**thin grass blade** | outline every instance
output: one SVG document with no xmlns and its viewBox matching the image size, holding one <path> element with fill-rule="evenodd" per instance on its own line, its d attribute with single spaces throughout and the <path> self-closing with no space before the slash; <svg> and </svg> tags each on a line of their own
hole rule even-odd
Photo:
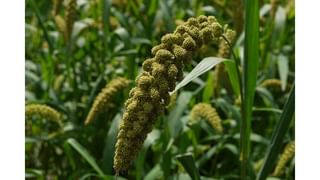
<svg viewBox="0 0 320 180">
<path fill-rule="evenodd" d="M 73 138 L 69 138 L 67 141 L 67 143 L 77 151 L 91 166 L 100 176 L 105 176 L 103 172 L 97 164 L 95 160 L 90 154 L 85 147 L 82 146 L 78 141 Z"/>
<path fill-rule="evenodd" d="M 236 64 L 232 61 L 225 61 L 224 63 L 226 66 L 227 71 L 230 81 L 231 85 L 236 96 L 239 96 L 240 94 L 240 88 L 239 79 L 236 68 Z"/>
<path fill-rule="evenodd" d="M 265 161 L 257 177 L 257 180 L 262 180 L 266 179 L 266 178 L 272 169 L 273 166 L 280 151 L 281 146 L 287 132 L 289 128 L 291 122 L 293 118 L 293 116 L 295 109 L 295 87 L 293 86 L 288 99 L 283 109 L 283 113 L 281 114 L 279 122 L 278 122 L 274 132 L 273 132 L 271 140 L 268 151 L 265 157 Z"/>
<path fill-rule="evenodd" d="M 181 163 L 192 179 L 196 180 L 200 180 L 200 175 L 198 169 L 197 170 L 196 165 L 194 159 L 190 153 L 187 153 L 182 155 L 176 156 L 177 160 Z"/>
<path fill-rule="evenodd" d="M 244 78 L 243 94 L 242 115 L 241 130 L 240 147 L 241 175 L 241 179 L 247 179 L 247 173 L 249 164 L 248 161 L 250 158 L 250 138 L 251 130 L 252 110 L 254 97 L 256 86 L 258 65 L 259 53 L 259 1 L 255 0 L 245 0 L 245 34 L 244 57 Z"/>
<path fill-rule="evenodd" d="M 113 120 L 110 127 L 105 140 L 105 146 L 104 148 L 102 162 L 103 160 L 103 168 L 107 174 L 111 174 L 112 173 L 113 165 L 113 161 L 115 149 L 115 145 L 117 137 L 118 132 L 118 128 L 121 118 L 122 120 L 122 116 L 120 113 L 116 115 Z"/>
</svg>

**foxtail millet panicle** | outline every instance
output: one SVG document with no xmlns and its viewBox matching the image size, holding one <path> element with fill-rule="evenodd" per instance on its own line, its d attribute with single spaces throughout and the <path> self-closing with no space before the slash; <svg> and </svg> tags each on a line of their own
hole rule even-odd
<svg viewBox="0 0 320 180">
<path fill-rule="evenodd" d="M 65 36 L 66 40 L 70 40 L 72 36 L 73 27 L 74 23 L 76 20 L 76 15 L 77 1 L 75 0 L 68 0 L 65 12 L 65 24 L 66 22 Z"/>
<path fill-rule="evenodd" d="M 263 81 L 260 86 L 267 88 L 271 88 L 270 89 L 275 91 L 278 92 L 282 91 L 282 83 L 280 79 L 267 79 Z M 291 88 L 291 86 L 288 82 L 287 85 L 284 90 L 285 91 L 289 91 Z"/>
<path fill-rule="evenodd" d="M 203 103 L 199 103 L 194 106 L 193 107 L 190 114 L 190 121 L 188 122 L 194 123 L 202 118 L 206 119 L 210 124 L 214 130 L 215 130 L 219 133 L 221 133 L 223 132 L 223 128 L 221 123 L 221 119 L 215 108 L 210 105 L 211 104 Z"/>
<path fill-rule="evenodd" d="M 275 88 L 280 88 L 281 86 L 281 81 L 278 79 L 268 79 L 264 80 L 261 84 L 262 87 L 268 87 L 266 88 L 270 87 Z"/>
<path fill-rule="evenodd" d="M 226 29 L 223 35 L 224 35 L 224 37 L 230 42 L 225 42 L 227 41 L 223 38 L 220 38 L 219 44 L 219 48 L 217 56 L 220 57 L 224 58 L 228 58 L 229 57 L 231 53 L 230 52 L 230 48 L 228 43 L 230 43 L 231 46 L 234 42 L 236 37 L 236 32 L 230 29 Z"/>
<path fill-rule="evenodd" d="M 87 125 L 93 121 L 98 115 L 100 113 L 104 111 L 111 105 L 113 96 L 118 92 L 125 88 L 129 85 L 130 81 L 124 78 L 120 77 L 119 77 L 110 81 L 101 91 L 97 96 L 94 101 L 93 104 L 85 121 L 85 125 Z"/>
<path fill-rule="evenodd" d="M 34 116 L 38 116 L 42 118 L 46 118 L 49 120 L 51 120 L 57 122 L 59 125 L 61 121 L 61 114 L 56 110 L 51 107 L 47 106 L 48 105 L 38 104 L 27 104 L 25 108 L 25 112 L 26 118 L 30 118 Z"/>
<path fill-rule="evenodd" d="M 274 176 L 281 176 L 285 167 L 285 166 L 288 162 L 294 155 L 295 151 L 295 142 L 293 141 L 291 142 L 289 142 L 286 146 L 283 153 L 281 155 L 279 160 L 273 173 Z"/>
<path fill-rule="evenodd" d="M 114 168 L 117 173 L 127 170 L 141 147 L 148 134 L 152 129 L 154 123 L 159 116 L 163 113 L 165 108 L 170 102 L 170 97 L 169 92 L 174 90 L 177 81 L 183 80 L 183 69 L 185 64 L 190 62 L 194 54 L 203 44 L 212 43 L 217 44 L 222 33 L 222 27 L 213 16 L 206 17 L 202 15 L 197 18 L 191 18 L 177 27 L 174 33 L 170 33 L 163 36 L 160 44 L 152 48 L 151 52 L 153 57 L 146 60 L 142 66 L 143 72 L 136 78 L 136 87 L 130 91 L 129 98 L 125 104 L 125 112 L 123 116 L 123 121 L 120 126 L 116 146 L 116 150 L 114 158 Z"/>
<path fill-rule="evenodd" d="M 55 23 L 58 31 L 63 34 L 67 33 L 66 32 L 66 23 L 64 19 L 59 15 L 55 15 L 54 18 Z"/>
</svg>

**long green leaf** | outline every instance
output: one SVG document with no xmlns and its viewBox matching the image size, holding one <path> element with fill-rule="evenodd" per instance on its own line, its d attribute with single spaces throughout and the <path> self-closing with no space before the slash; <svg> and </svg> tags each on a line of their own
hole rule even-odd
<svg viewBox="0 0 320 180">
<path fill-rule="evenodd" d="M 203 92 L 202 102 L 210 103 L 211 98 L 212 98 L 214 90 L 214 77 L 213 79 L 214 75 L 214 72 L 212 71 L 211 70 L 208 74 L 207 78 L 206 85 Z"/>
<path fill-rule="evenodd" d="M 105 146 L 103 152 L 103 156 L 102 160 L 103 168 L 107 174 L 111 174 L 112 172 L 113 161 L 115 148 L 116 138 L 117 140 L 118 129 L 119 123 L 122 117 L 122 116 L 120 113 L 116 115 L 112 122 L 106 137 L 105 142 Z"/>
<path fill-rule="evenodd" d="M 101 176 L 105 176 L 104 174 L 97 164 L 95 160 L 90 154 L 85 147 L 84 147 L 76 140 L 72 138 L 69 138 L 67 141 L 68 145 L 69 143 L 71 147 L 72 147 L 87 161 L 97 173 Z"/>
<path fill-rule="evenodd" d="M 285 136 L 289 128 L 291 122 L 293 118 L 293 116 L 295 109 L 295 87 L 293 86 L 288 99 L 284 107 L 283 112 L 281 115 L 279 122 L 278 122 L 274 132 L 273 132 L 269 148 L 267 154 L 266 154 L 264 163 L 257 177 L 257 180 L 263 180 L 267 177 L 273 166 L 280 151 L 281 146 Z"/>
<path fill-rule="evenodd" d="M 239 96 L 240 94 L 240 88 L 239 79 L 237 74 L 236 65 L 233 61 L 225 61 L 224 63 L 226 66 L 227 71 L 230 81 L 231 84 L 234 92 L 236 96 Z"/>
<path fill-rule="evenodd" d="M 43 31 L 44 37 L 48 43 L 49 47 L 50 55 L 53 51 L 53 44 L 48 32 L 47 28 L 45 26 L 44 22 L 37 6 L 37 3 L 34 2 L 34 0 L 30 0 L 30 2 L 32 9 L 34 12 L 36 16 L 38 21 L 39 21 L 39 25 Z"/>
<path fill-rule="evenodd" d="M 200 180 L 200 175 L 198 169 L 197 170 L 195 162 L 192 156 L 192 154 L 188 153 L 185 154 L 176 156 L 177 160 L 181 163 L 187 172 L 191 177 L 194 180 Z"/>
<path fill-rule="evenodd" d="M 187 91 L 185 91 L 180 94 L 177 100 L 177 103 L 173 110 L 170 113 L 168 117 L 169 120 L 170 118 L 170 121 L 168 121 L 169 131 L 170 129 L 171 136 L 173 139 L 177 136 L 182 127 L 182 124 L 180 120 L 184 111 L 187 107 L 188 104 L 192 97 L 192 93 Z"/>
<path fill-rule="evenodd" d="M 181 82 L 177 85 L 175 89 L 172 93 L 176 92 L 178 90 L 186 85 L 190 82 L 211 69 L 216 65 L 220 63 L 226 61 L 230 61 L 228 60 L 223 58 L 213 57 L 209 57 L 205 58 L 199 63 L 197 65 Z"/>
<path fill-rule="evenodd" d="M 244 84 L 243 88 L 244 94 L 242 108 L 241 136 L 240 143 L 240 147 L 241 175 L 241 179 L 247 179 L 247 172 L 249 164 L 247 159 L 250 159 L 250 137 L 251 129 L 252 109 L 255 91 L 256 85 L 258 65 L 259 53 L 259 1 L 255 0 L 245 0 L 245 34 L 244 57 Z"/>
</svg>

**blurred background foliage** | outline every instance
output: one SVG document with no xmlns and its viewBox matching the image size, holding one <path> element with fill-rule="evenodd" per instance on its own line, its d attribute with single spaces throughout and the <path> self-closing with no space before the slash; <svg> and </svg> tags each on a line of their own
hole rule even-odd
<svg viewBox="0 0 320 180">
<path fill-rule="evenodd" d="M 84 122 L 95 97 L 106 84 L 116 77 L 121 76 L 133 81 L 140 71 L 142 63 L 146 58 L 151 57 L 151 48 L 159 43 L 161 36 L 174 30 L 176 26 L 188 18 L 203 15 L 214 15 L 221 24 L 226 24 L 237 32 L 236 42 L 233 49 L 242 62 L 244 42 L 243 33 L 243 2 L 239 0 L 90 0 L 76 0 L 73 28 L 68 39 L 61 30 L 57 16 L 66 19 L 68 0 L 62 1 L 58 7 L 54 5 L 60 0 L 48 1 L 26 0 L 25 27 L 25 74 L 26 82 L 25 96 L 26 104 L 32 103 L 47 104 L 63 114 L 61 126 L 55 122 L 35 117 L 26 119 L 25 124 L 26 129 L 25 150 L 26 178 L 47 179 L 114 179 L 114 172 L 112 166 L 117 130 L 123 111 L 123 104 L 134 81 L 130 85 L 125 91 L 117 93 L 113 100 L 114 106 L 110 107 L 91 124 L 84 126 Z M 216 78 L 215 69 L 197 78 L 179 91 L 164 115 L 159 120 L 145 142 L 144 146 L 127 174 L 123 174 L 117 179 L 191 179 L 184 163 L 192 159 L 201 179 L 239 179 L 239 138 L 240 104 L 239 97 L 232 90 L 229 78 L 225 71 Z M 256 92 L 253 109 L 252 131 L 251 140 L 252 145 L 251 156 L 251 175 L 255 177 L 270 141 L 271 134 L 280 116 L 290 88 L 294 82 L 295 68 L 295 46 L 294 42 L 295 22 L 294 0 L 260 0 L 260 25 L 259 66 Z M 189 125 L 189 114 L 193 106 L 201 101 L 209 103 L 216 109 L 222 120 L 224 132 L 221 136 L 205 121 Z M 216 56 L 219 47 L 203 47 L 190 64 L 184 70 L 188 73 L 203 57 Z M 269 179 L 294 179 L 294 159 L 285 168 L 282 177 L 269 177 Z M 281 146 L 282 150 L 288 142 L 294 139 L 294 121 Z M 276 83 L 265 83 L 271 79 L 276 79 Z"/>
</svg>

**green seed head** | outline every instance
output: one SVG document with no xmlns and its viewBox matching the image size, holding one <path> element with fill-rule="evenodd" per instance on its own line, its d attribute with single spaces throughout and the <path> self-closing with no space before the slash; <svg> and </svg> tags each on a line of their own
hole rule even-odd
<svg viewBox="0 0 320 180">
<path fill-rule="evenodd" d="M 170 46 L 167 44 L 161 44 L 154 46 L 151 51 L 152 56 L 153 55 L 157 55 L 155 54 L 160 50 L 165 49 L 169 49 Z"/>
<path fill-rule="evenodd" d="M 193 56 L 203 43 L 215 43 L 220 38 L 222 29 L 214 17 L 199 16 L 198 18 L 191 18 L 186 22 L 177 27 L 173 34 L 172 33 L 164 35 L 161 39 L 161 44 L 153 47 L 151 52 L 154 57 L 146 60 L 143 64 L 143 73 L 137 78 L 136 83 L 137 88 L 130 92 L 129 98 L 126 103 L 126 110 L 123 119 L 123 124 L 120 125 L 116 146 L 116 151 L 114 159 L 114 167 L 116 172 L 123 171 L 127 171 L 131 163 L 138 152 L 156 120 L 163 113 L 165 108 L 170 102 L 170 97 L 169 92 L 174 90 L 177 82 L 183 78 L 183 69 L 185 63 L 189 63 Z M 222 126 L 219 126 L 220 121 L 216 112 L 211 109 L 211 114 L 206 114 L 210 119 L 214 119 L 215 125 L 218 131 L 222 131 Z"/>
<path fill-rule="evenodd" d="M 161 43 L 164 44 L 170 45 L 175 44 L 179 44 L 181 42 L 182 38 L 182 37 L 176 34 L 170 34 L 172 33 L 164 35 L 161 39 Z"/>
<path fill-rule="evenodd" d="M 70 40 L 71 38 L 72 33 L 73 29 L 73 26 L 76 19 L 76 6 L 77 8 L 76 0 L 69 0 L 67 4 L 66 11 L 66 18 L 65 16 L 66 27 L 65 36 L 67 40 Z"/>
<path fill-rule="evenodd" d="M 197 19 L 199 23 L 207 22 L 208 21 L 208 17 L 204 16 L 205 15 L 200 15 Z"/>
<path fill-rule="evenodd" d="M 282 175 L 283 173 L 283 171 L 286 165 L 289 161 L 294 155 L 295 151 L 295 142 L 293 141 L 289 143 L 288 143 L 285 148 L 283 154 L 281 154 L 280 158 L 273 173 L 274 176 L 278 176 L 278 177 Z"/>
<path fill-rule="evenodd" d="M 171 79 L 175 79 L 178 73 L 178 69 L 177 69 L 176 65 L 172 64 L 170 66 L 169 64 L 168 71 L 168 75 Z"/>
<path fill-rule="evenodd" d="M 46 118 L 46 119 L 54 121 L 59 123 L 61 120 L 61 115 L 59 112 L 52 108 L 46 105 L 36 104 L 30 104 L 25 107 L 25 112 L 26 118 L 30 118 L 34 116 L 37 116 L 41 118 Z"/>
<path fill-rule="evenodd" d="M 137 79 L 137 81 L 138 87 L 144 90 L 150 89 L 149 88 L 153 82 L 153 78 L 154 80 L 153 76 L 150 75 L 146 73 L 147 74 L 144 74 Z"/>
<path fill-rule="evenodd" d="M 93 121 L 99 114 L 109 108 L 112 103 L 112 100 L 115 94 L 128 86 L 130 81 L 124 78 L 120 77 L 114 79 L 104 87 L 95 99 L 93 104 L 85 121 L 85 125 L 87 125 Z"/>
<path fill-rule="evenodd" d="M 149 72 L 153 71 L 152 70 L 152 64 L 156 61 L 152 58 L 145 60 L 142 65 L 144 71 Z"/>
<path fill-rule="evenodd" d="M 193 108 L 190 115 L 190 122 L 193 123 L 202 118 L 206 119 L 211 125 L 213 129 L 215 129 L 218 133 L 222 133 L 223 132 L 223 128 L 221 124 L 221 120 L 218 114 L 214 108 L 209 104 L 203 103 L 198 103 L 200 104 L 196 104 Z"/>
<path fill-rule="evenodd" d="M 155 77 L 159 77 L 164 75 L 165 73 L 165 66 L 162 64 L 156 62 L 152 64 L 152 72 L 151 74 Z"/>
<path fill-rule="evenodd" d="M 230 55 L 230 48 L 228 44 L 224 38 L 220 38 L 218 54 L 217 56 L 219 57 L 228 58 Z M 227 29 L 225 33 L 224 34 L 224 35 L 231 45 L 233 44 L 235 39 L 236 35 L 235 31 L 228 29 Z"/>
<path fill-rule="evenodd" d="M 183 42 L 182 47 L 187 50 L 192 51 L 194 51 L 197 47 L 196 43 L 191 37 L 187 37 Z"/>
<path fill-rule="evenodd" d="M 174 55 L 169 51 L 164 49 L 159 49 L 161 50 L 157 51 L 155 58 L 157 62 L 164 63 L 166 61 L 170 61 L 174 59 Z"/>
</svg>

